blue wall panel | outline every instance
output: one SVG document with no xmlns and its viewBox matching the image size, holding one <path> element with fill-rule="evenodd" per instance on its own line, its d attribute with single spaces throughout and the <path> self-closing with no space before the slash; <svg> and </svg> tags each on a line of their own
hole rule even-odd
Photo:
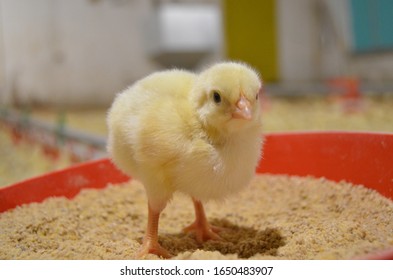
<svg viewBox="0 0 393 280">
<path fill-rule="evenodd" d="M 353 33 L 354 50 L 359 52 L 370 51 L 388 50 L 389 49 L 393 50 L 393 0 L 351 0 L 352 23 Z"/>
</svg>

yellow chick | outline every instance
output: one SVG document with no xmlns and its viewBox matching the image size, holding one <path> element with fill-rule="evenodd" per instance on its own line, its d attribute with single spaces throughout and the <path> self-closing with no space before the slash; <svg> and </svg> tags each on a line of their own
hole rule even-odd
<svg viewBox="0 0 393 280">
<path fill-rule="evenodd" d="M 167 258 L 172 255 L 158 243 L 158 230 L 159 216 L 176 190 L 191 196 L 194 204 L 196 219 L 192 224 L 184 229 L 185 232 L 194 233 L 199 243 L 209 239 L 219 239 L 218 229 L 208 223 L 202 202 L 224 198 L 246 186 L 253 176 L 261 155 L 262 142 L 260 106 L 258 100 L 258 96 L 262 83 L 257 73 L 245 64 L 232 62 L 218 63 L 198 74 L 182 70 L 171 70 L 154 73 L 138 81 L 116 97 L 108 113 L 107 122 L 109 130 L 108 151 L 113 162 L 125 173 L 141 181 L 145 187 L 148 200 L 148 222 L 145 236 L 137 258 L 150 253 Z"/>
</svg>

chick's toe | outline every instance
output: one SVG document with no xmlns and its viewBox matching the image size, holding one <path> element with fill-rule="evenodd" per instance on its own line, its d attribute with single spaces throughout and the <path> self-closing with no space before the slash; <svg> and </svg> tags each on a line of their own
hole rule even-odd
<svg viewBox="0 0 393 280">
<path fill-rule="evenodd" d="M 221 228 L 213 226 L 208 223 L 204 224 L 198 223 L 200 222 L 195 221 L 195 222 L 183 229 L 184 232 L 194 234 L 196 239 L 198 243 L 203 243 L 204 241 L 211 240 L 220 240 L 222 239 L 217 233 L 222 230 Z"/>
<path fill-rule="evenodd" d="M 138 259 L 140 259 L 144 257 L 148 254 L 153 254 L 166 259 L 173 257 L 173 256 L 156 241 L 152 240 L 145 240 L 142 245 L 135 257 Z"/>
<path fill-rule="evenodd" d="M 216 240 L 220 240 L 221 238 L 217 233 L 222 229 L 215 226 L 210 225 L 210 224 L 207 220 L 204 210 L 203 205 L 199 200 L 193 198 L 193 202 L 195 211 L 195 221 L 190 225 L 182 230 L 187 233 L 191 233 L 195 234 L 195 237 L 198 243 L 203 243 L 203 242 L 211 239 Z"/>
</svg>

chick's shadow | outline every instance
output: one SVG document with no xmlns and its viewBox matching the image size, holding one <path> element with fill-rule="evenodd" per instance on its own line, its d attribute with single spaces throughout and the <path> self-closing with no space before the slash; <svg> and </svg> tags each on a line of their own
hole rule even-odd
<svg viewBox="0 0 393 280">
<path fill-rule="evenodd" d="M 262 231 L 259 231 L 249 227 L 238 226 L 224 219 L 211 220 L 211 224 L 224 228 L 219 234 L 223 240 L 209 240 L 202 244 L 198 244 L 192 236 L 181 233 L 164 235 L 159 236 L 159 241 L 163 247 L 167 249 L 171 254 L 176 255 L 182 252 L 190 251 L 192 252 L 198 249 L 206 251 L 218 251 L 225 255 L 228 254 L 237 254 L 239 258 L 249 258 L 257 254 L 276 256 L 277 252 L 277 249 L 285 244 L 284 238 L 277 229 L 268 228 Z"/>
</svg>

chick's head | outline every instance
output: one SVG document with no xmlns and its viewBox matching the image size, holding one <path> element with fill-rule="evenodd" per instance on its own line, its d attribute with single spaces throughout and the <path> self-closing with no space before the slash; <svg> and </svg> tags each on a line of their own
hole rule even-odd
<svg viewBox="0 0 393 280">
<path fill-rule="evenodd" d="M 192 92 L 191 97 L 196 108 L 200 119 L 207 127 L 229 133 L 240 130 L 253 124 L 260 121 L 260 108 L 258 98 L 262 83 L 257 73 L 247 65 L 233 62 L 226 62 L 217 64 L 207 69 L 199 75 Z"/>
</svg>

